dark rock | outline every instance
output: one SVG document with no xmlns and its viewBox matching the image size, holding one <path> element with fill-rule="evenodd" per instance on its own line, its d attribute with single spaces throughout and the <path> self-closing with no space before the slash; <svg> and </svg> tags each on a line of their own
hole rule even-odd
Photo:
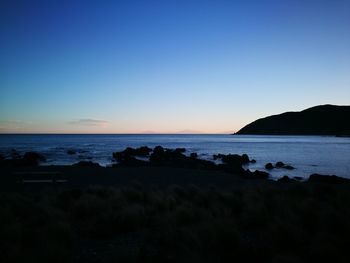
<svg viewBox="0 0 350 263">
<path fill-rule="evenodd" d="M 198 158 L 198 154 L 196 153 L 191 153 L 190 156 L 192 158 L 196 158 L 194 159 Z"/>
<path fill-rule="evenodd" d="M 72 165 L 72 166 L 79 167 L 99 167 L 101 166 L 97 163 L 95 163 L 91 161 L 79 161 L 79 162 Z"/>
<path fill-rule="evenodd" d="M 14 167 L 31 166 L 38 166 L 41 162 L 45 162 L 46 158 L 41 154 L 34 152 L 27 152 L 22 156 L 17 152 L 14 149 L 11 153 L 11 155 L 12 159 L 6 159 L 4 158 L 1 162 L 1 166 L 10 166 Z"/>
<path fill-rule="evenodd" d="M 163 166 L 174 167 L 185 168 L 200 169 L 213 170 L 218 169 L 215 163 L 205 160 L 197 159 L 198 156 L 197 153 L 193 153 L 188 157 L 182 153 L 186 151 L 182 148 L 172 149 L 167 149 L 160 146 L 156 146 L 150 156 L 149 166 Z"/>
<path fill-rule="evenodd" d="M 223 170 L 229 173 L 235 174 L 238 175 L 244 175 L 246 170 L 244 170 L 242 166 L 237 164 L 229 163 L 230 164 L 226 164 L 223 166 Z"/>
<path fill-rule="evenodd" d="M 275 167 L 271 164 L 273 163 L 268 163 L 265 165 L 265 169 L 270 170 L 274 168 Z"/>
<path fill-rule="evenodd" d="M 169 149 L 164 148 L 161 146 L 156 146 L 153 150 L 145 146 L 135 149 L 129 147 L 121 152 L 117 152 L 113 153 L 113 158 L 119 163 L 113 166 L 162 166 L 177 167 L 196 168 L 203 167 L 203 169 L 210 167 L 210 170 L 214 164 L 203 160 L 197 160 L 198 155 L 196 153 L 192 153 L 189 157 L 183 154 L 187 150 L 183 148 Z M 135 158 L 135 156 L 149 156 L 149 161 L 140 160 Z M 149 155 L 150 151 L 152 153 Z"/>
<path fill-rule="evenodd" d="M 135 158 L 135 156 L 140 157 L 145 157 L 149 156 L 150 152 L 152 152 L 152 149 L 146 146 L 141 146 L 143 147 L 135 148 L 127 147 L 126 149 L 120 152 L 114 152 L 113 155 L 114 160 L 118 162 L 118 165 L 131 166 L 136 167 L 148 165 L 148 162 L 140 160 Z"/>
<path fill-rule="evenodd" d="M 317 174 L 313 174 L 309 176 L 308 182 L 315 183 L 322 183 L 335 184 L 350 183 L 350 179 L 348 179 L 336 176 L 337 175 L 325 175 Z"/>
<path fill-rule="evenodd" d="M 253 173 L 254 177 L 262 179 L 267 179 L 269 177 L 269 173 L 263 171 L 255 170 Z"/>
<path fill-rule="evenodd" d="M 286 165 L 282 162 L 280 161 L 278 162 L 274 165 L 278 168 L 284 167 Z"/>
<path fill-rule="evenodd" d="M 286 183 L 295 182 L 295 180 L 290 178 L 289 177 L 285 175 L 285 176 L 282 177 L 277 180 L 279 182 Z"/>
<path fill-rule="evenodd" d="M 127 147 L 122 153 L 126 154 L 127 155 L 136 156 L 145 157 L 149 155 L 152 150 L 152 149 L 146 146 L 141 146 L 143 147 L 135 148 Z"/>
<path fill-rule="evenodd" d="M 164 161 L 166 157 L 165 156 L 165 151 L 163 147 L 161 146 L 156 146 L 153 150 L 153 152 L 150 157 L 150 162 L 154 165 L 160 164 Z"/>
<path fill-rule="evenodd" d="M 243 163 L 243 159 L 240 155 L 236 154 L 229 154 L 227 155 L 226 155 L 221 158 L 224 164 L 225 163 L 226 165 L 225 170 L 228 172 L 236 174 L 243 174 L 245 171 L 242 166 L 244 162 Z"/>
<path fill-rule="evenodd" d="M 242 156 L 235 154 L 222 155 L 224 154 L 213 155 L 213 159 L 221 159 L 223 163 L 218 165 L 213 162 L 206 160 L 198 159 L 198 153 L 191 153 L 189 157 L 183 153 L 187 150 L 183 148 L 170 149 L 160 146 L 156 146 L 153 150 L 145 146 L 143 152 L 145 155 L 151 152 L 149 156 L 149 161 L 140 160 L 135 158 L 136 155 L 140 153 L 140 149 L 127 148 L 123 151 L 113 153 L 113 159 L 118 162 L 112 166 L 158 166 L 184 168 L 198 169 L 213 170 L 219 170 L 238 175 L 244 176 L 246 171 L 243 169 L 242 165 L 250 162 L 248 155 L 244 154 Z M 251 177 L 268 177 L 268 173 L 256 172 L 252 173 Z"/>
<path fill-rule="evenodd" d="M 46 158 L 42 155 L 38 153 L 34 152 L 26 152 L 21 160 L 23 166 L 35 166 L 39 165 L 40 162 L 45 162 L 46 160 Z"/>
<path fill-rule="evenodd" d="M 135 153 L 134 152 L 133 150 L 129 151 L 127 147 L 123 152 L 117 152 L 113 153 L 113 157 L 116 162 L 117 160 L 117 164 L 112 166 L 125 166 L 134 167 L 147 166 L 148 164 L 148 162 L 134 158 L 136 157 L 131 154 L 131 152 Z M 133 148 L 128 148 L 130 149 L 132 149 Z"/>
<path fill-rule="evenodd" d="M 220 159 L 224 157 L 226 155 L 222 154 L 219 154 L 215 155 L 214 153 L 213 158 L 215 160 Z"/>
<path fill-rule="evenodd" d="M 277 168 L 281 168 L 289 170 L 291 170 L 295 169 L 293 166 L 284 164 L 284 163 L 280 161 L 276 163 L 275 166 Z"/>
<path fill-rule="evenodd" d="M 160 146 L 158 146 L 154 148 L 153 152 L 150 157 L 150 164 L 155 166 L 159 166 L 186 167 L 194 166 L 193 158 L 188 157 L 183 154 L 183 149 L 179 148 L 175 149 L 176 150 L 169 149 L 165 149 Z"/>
<path fill-rule="evenodd" d="M 198 159 L 193 159 L 196 161 L 191 165 L 193 169 L 194 168 L 208 170 L 218 170 L 218 168 L 216 164 L 212 162 L 211 161 Z"/>
<path fill-rule="evenodd" d="M 230 164 L 237 164 L 242 165 L 244 163 L 244 159 L 240 155 L 236 154 L 232 154 L 224 155 L 219 154 L 217 158 L 222 160 L 223 163 Z"/>
<path fill-rule="evenodd" d="M 164 148 L 161 146 L 156 146 L 153 150 L 153 154 L 163 154 L 164 152 Z"/>
<path fill-rule="evenodd" d="M 30 166 L 37 166 L 42 162 L 46 161 L 46 158 L 42 155 L 38 153 L 34 152 L 26 152 L 22 157 L 18 154 L 17 156 L 17 152 L 14 156 L 12 153 L 11 156 L 14 158 L 10 159 L 5 159 L 2 161 L 1 162 L 1 166 L 21 167 Z"/>
<path fill-rule="evenodd" d="M 7 161 L 3 155 L 1 153 L 0 156 L 0 167 L 7 166 L 6 162 L 7 164 Z"/>
<path fill-rule="evenodd" d="M 21 156 L 18 152 L 17 150 L 13 149 L 12 148 L 10 155 L 12 159 L 20 159 L 21 157 Z"/>
<path fill-rule="evenodd" d="M 288 170 L 292 170 L 296 169 L 292 166 L 290 165 L 286 165 L 281 168 L 283 168 Z"/>
<path fill-rule="evenodd" d="M 23 157 L 24 159 L 29 160 L 35 159 L 36 160 L 42 161 L 46 161 L 46 158 L 41 154 L 34 152 L 26 152 Z"/>
<path fill-rule="evenodd" d="M 114 160 L 118 162 L 122 162 L 125 158 L 126 155 L 122 152 L 114 152 L 112 155 Z"/>
<path fill-rule="evenodd" d="M 219 155 L 213 155 L 214 160 L 221 159 L 224 164 L 225 165 L 220 166 L 223 170 L 227 172 L 232 173 L 239 175 L 244 175 L 245 171 L 241 165 L 249 163 L 249 159 L 248 155 L 244 154 L 242 156 L 237 154 L 230 154 L 226 155 L 222 154 L 217 154 Z"/>
<path fill-rule="evenodd" d="M 132 156 L 127 155 L 121 160 L 119 160 L 118 164 L 113 165 L 114 167 L 119 166 L 136 167 L 142 167 L 150 165 L 148 161 L 140 160 Z"/>
<path fill-rule="evenodd" d="M 296 180 L 300 181 L 304 179 L 303 178 L 299 176 L 294 176 L 293 178 Z"/>
<path fill-rule="evenodd" d="M 76 154 L 76 151 L 72 149 L 68 149 L 70 150 L 67 150 L 67 154 L 72 155 Z"/>
<path fill-rule="evenodd" d="M 246 170 L 245 173 L 245 177 L 249 179 L 267 179 L 269 177 L 269 173 L 262 171 L 256 170 L 253 172 L 249 171 L 251 170 Z"/>
<path fill-rule="evenodd" d="M 246 164 L 250 162 L 249 158 L 247 154 L 243 154 L 241 157 L 243 165 L 244 164 Z"/>
<path fill-rule="evenodd" d="M 243 164 L 243 160 L 241 156 L 237 154 L 227 154 L 229 155 L 225 155 L 221 157 L 222 161 L 227 164 L 238 164 L 242 165 Z"/>
<path fill-rule="evenodd" d="M 176 147 L 175 152 L 182 153 L 186 152 L 186 149 L 184 148 L 177 148 Z"/>
<path fill-rule="evenodd" d="M 256 161 L 257 160 L 253 159 L 249 162 L 254 163 L 256 163 Z"/>
</svg>

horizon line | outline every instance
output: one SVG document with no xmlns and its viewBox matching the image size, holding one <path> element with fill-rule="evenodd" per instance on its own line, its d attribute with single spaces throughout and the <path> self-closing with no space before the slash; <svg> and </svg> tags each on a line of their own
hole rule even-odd
<svg viewBox="0 0 350 263">
<path fill-rule="evenodd" d="M 6 132 L 8 133 L 0 133 L 0 135 L 231 135 L 236 133 L 237 132 L 227 133 L 206 133 L 202 132 L 198 133 L 63 133 L 47 132 L 39 133 L 33 132 L 35 133 L 29 132 L 21 132 L 15 133 L 17 132 L 12 133 Z"/>
</svg>

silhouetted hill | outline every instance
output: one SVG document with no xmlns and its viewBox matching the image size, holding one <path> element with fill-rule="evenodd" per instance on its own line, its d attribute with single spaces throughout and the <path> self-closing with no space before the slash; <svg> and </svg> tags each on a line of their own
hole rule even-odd
<svg viewBox="0 0 350 263">
<path fill-rule="evenodd" d="M 259 119 L 247 125 L 237 132 L 237 134 L 285 135 L 327 135 L 350 136 L 350 106 L 320 105 L 298 112 L 288 112 Z"/>
</svg>

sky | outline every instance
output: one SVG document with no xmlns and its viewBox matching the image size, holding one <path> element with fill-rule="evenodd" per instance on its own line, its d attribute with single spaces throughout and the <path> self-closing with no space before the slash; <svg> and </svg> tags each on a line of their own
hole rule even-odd
<svg viewBox="0 0 350 263">
<path fill-rule="evenodd" d="M 1 0 L 0 5 L 0 133 L 230 133 L 259 118 L 288 111 L 297 111 L 321 104 L 350 105 L 350 0 L 339 1 L 335 0 L 280 0 L 234 1 L 224 0 L 98 1 L 29 1 Z"/>
</svg>

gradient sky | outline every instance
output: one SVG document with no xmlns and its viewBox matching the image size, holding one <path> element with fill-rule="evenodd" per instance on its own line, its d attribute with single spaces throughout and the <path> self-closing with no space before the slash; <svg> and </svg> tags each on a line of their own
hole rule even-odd
<svg viewBox="0 0 350 263">
<path fill-rule="evenodd" d="M 2 1 L 0 5 L 0 132 L 128 133 L 158 132 L 162 133 L 191 132 L 219 133 L 236 131 L 246 124 L 258 118 L 287 111 L 296 111 L 320 104 L 348 105 L 350 100 L 350 1 L 311 1 L 303 0 L 249 1 L 191 0 L 157 1 Z"/>
</svg>

